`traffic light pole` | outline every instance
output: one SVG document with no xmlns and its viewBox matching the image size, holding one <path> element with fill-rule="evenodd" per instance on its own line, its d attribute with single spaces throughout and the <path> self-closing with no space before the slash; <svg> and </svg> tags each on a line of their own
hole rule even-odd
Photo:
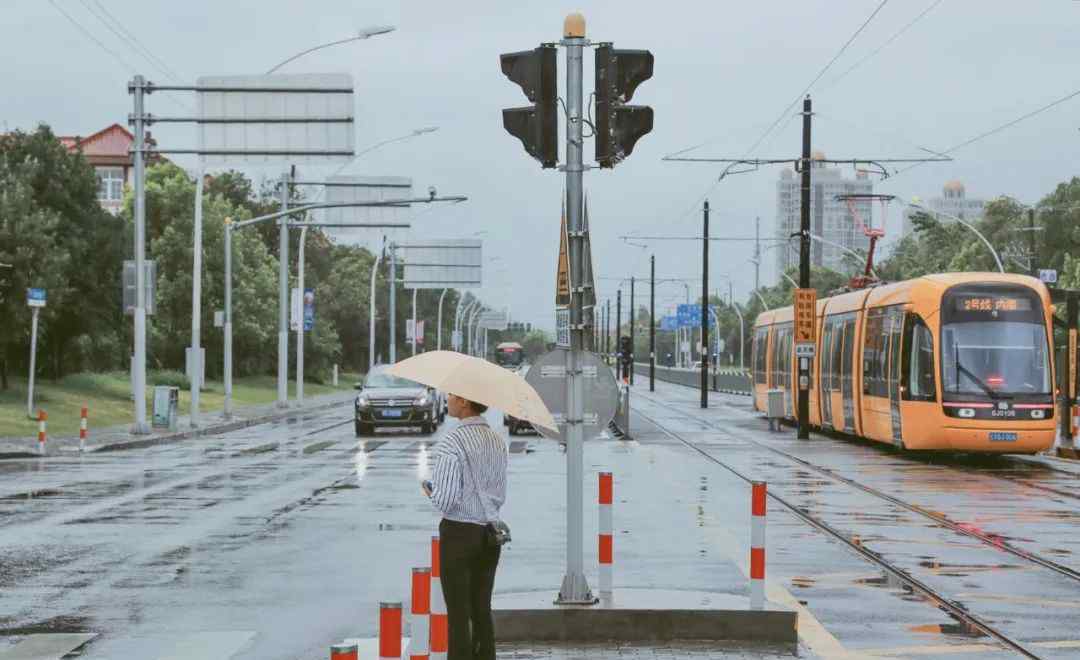
<svg viewBox="0 0 1080 660">
<path fill-rule="evenodd" d="M 570 267 L 571 295 L 570 313 L 571 347 L 566 354 L 567 398 L 566 440 L 567 472 L 567 564 L 557 604 L 595 603 L 584 572 L 583 513 L 584 462 L 583 453 L 584 430 L 583 425 L 584 395 L 581 371 L 582 354 L 588 329 L 583 316 L 584 276 L 582 111 L 583 107 L 583 49 L 586 45 L 584 17 L 570 14 L 565 21 L 562 45 L 566 47 L 567 76 L 566 99 L 566 176 L 568 247 Z"/>
<path fill-rule="evenodd" d="M 811 99 L 808 95 L 804 100 L 803 109 L 803 133 L 801 167 L 800 244 L 799 285 L 800 289 L 810 289 L 810 255 L 811 237 L 810 216 L 811 172 L 811 131 L 812 109 Z M 798 357 L 798 398 L 797 414 L 798 420 L 797 435 L 798 439 L 809 439 L 809 388 L 810 358 Z"/>
</svg>

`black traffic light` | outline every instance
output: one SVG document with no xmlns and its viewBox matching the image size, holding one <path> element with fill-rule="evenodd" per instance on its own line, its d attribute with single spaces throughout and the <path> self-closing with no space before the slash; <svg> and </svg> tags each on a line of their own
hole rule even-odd
<svg viewBox="0 0 1080 660">
<path fill-rule="evenodd" d="M 601 167 L 610 168 L 630 155 L 638 140 L 653 129 L 653 110 L 650 106 L 627 105 L 638 85 L 652 77 L 654 59 L 652 53 L 646 50 L 619 50 L 612 48 L 610 44 L 600 44 L 595 52 L 596 118 L 595 158 Z"/>
<path fill-rule="evenodd" d="M 543 45 L 533 50 L 500 54 L 502 73 L 521 87 L 527 98 L 535 105 L 523 107 L 503 109 L 503 127 L 512 135 L 520 139 L 527 152 L 541 162 L 542 168 L 553 168 L 557 166 L 558 153 L 557 148 L 557 86 L 556 49 L 554 45 Z"/>
<path fill-rule="evenodd" d="M 632 355 L 633 349 L 630 336 L 620 336 L 619 341 L 620 359 L 625 363 L 630 363 L 632 360 Z"/>
</svg>

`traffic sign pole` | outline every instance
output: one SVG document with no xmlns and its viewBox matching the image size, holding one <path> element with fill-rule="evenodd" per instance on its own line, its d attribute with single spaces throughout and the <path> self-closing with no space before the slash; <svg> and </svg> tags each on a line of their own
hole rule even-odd
<svg viewBox="0 0 1080 660">
<path fill-rule="evenodd" d="M 32 325 L 28 385 L 27 414 L 28 418 L 34 418 L 34 389 L 36 365 L 36 346 L 38 323 L 40 307 L 36 306 L 32 308 Z"/>
</svg>

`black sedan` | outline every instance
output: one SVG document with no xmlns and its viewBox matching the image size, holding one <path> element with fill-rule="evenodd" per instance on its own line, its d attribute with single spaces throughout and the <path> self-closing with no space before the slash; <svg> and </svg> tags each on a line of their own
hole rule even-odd
<svg viewBox="0 0 1080 660">
<path fill-rule="evenodd" d="M 434 432 L 441 418 L 441 401 L 437 391 L 424 385 L 388 374 L 384 367 L 372 370 L 362 384 L 358 383 L 356 387 L 359 391 L 354 403 L 355 413 L 355 432 L 357 436 L 372 435 L 378 427 L 420 427 L 422 433 L 429 434 Z"/>
</svg>

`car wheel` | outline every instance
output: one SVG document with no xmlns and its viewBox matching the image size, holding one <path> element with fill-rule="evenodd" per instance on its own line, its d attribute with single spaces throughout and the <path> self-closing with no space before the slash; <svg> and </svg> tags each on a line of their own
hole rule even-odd
<svg viewBox="0 0 1080 660">
<path fill-rule="evenodd" d="M 435 430 L 435 426 L 433 422 L 425 422 L 421 428 L 422 434 L 429 435 L 433 434 Z"/>
<path fill-rule="evenodd" d="M 374 435 L 375 429 L 375 425 L 360 422 L 356 422 L 356 436 L 369 436 Z"/>
<path fill-rule="evenodd" d="M 363 435 L 363 426 L 360 421 L 354 419 L 354 425 L 355 437 L 359 437 Z"/>
</svg>

